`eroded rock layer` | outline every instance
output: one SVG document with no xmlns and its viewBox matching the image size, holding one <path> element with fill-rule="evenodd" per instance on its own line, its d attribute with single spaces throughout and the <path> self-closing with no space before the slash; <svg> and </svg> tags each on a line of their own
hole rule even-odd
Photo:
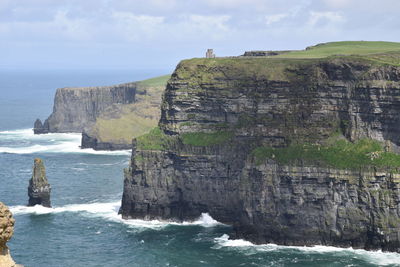
<svg viewBox="0 0 400 267">
<path fill-rule="evenodd" d="M 352 141 L 367 139 L 385 143 L 385 150 L 395 159 L 400 143 L 400 67 L 382 64 L 360 57 L 336 57 L 309 60 L 254 58 L 196 59 L 184 61 L 179 64 L 167 86 L 162 105 L 162 113 L 159 125 L 162 132 L 142 138 L 134 142 L 131 165 L 126 169 L 121 212 L 124 218 L 172 219 L 181 220 L 195 219 L 204 211 L 219 221 L 233 225 L 237 236 L 259 243 L 270 242 L 288 245 L 330 245 L 370 249 L 380 249 L 400 252 L 400 178 L 393 166 L 375 167 L 374 156 L 364 167 L 350 168 L 310 161 L 284 162 L 274 158 L 257 158 L 254 152 L 259 146 L 276 149 L 299 145 L 314 144 L 323 146 L 326 141 L 335 136 Z"/>
</svg>

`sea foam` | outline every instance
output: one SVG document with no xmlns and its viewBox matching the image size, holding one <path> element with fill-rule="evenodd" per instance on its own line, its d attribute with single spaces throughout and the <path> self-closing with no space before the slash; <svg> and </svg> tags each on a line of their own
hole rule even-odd
<svg viewBox="0 0 400 267">
<path fill-rule="evenodd" d="M 394 266 L 400 266 L 400 254 L 391 252 L 373 251 L 368 251 L 361 249 L 343 248 L 328 246 L 320 246 L 320 245 L 308 247 L 302 246 L 284 246 L 273 244 L 269 244 L 257 245 L 242 239 L 229 239 L 229 235 L 225 234 L 220 237 L 215 238 L 214 241 L 217 245 L 213 248 L 220 249 L 224 248 L 233 249 L 240 251 L 247 252 L 251 250 L 254 250 L 258 252 L 283 251 L 298 251 L 302 253 L 315 254 L 320 254 L 331 253 L 335 255 L 335 257 L 348 256 L 361 259 L 374 264 L 378 264 L 380 266 L 385 266 L 389 265 Z"/>
<path fill-rule="evenodd" d="M 81 137 L 81 133 L 54 133 L 35 135 L 32 129 L 20 129 L 22 130 L 6 131 L 0 131 L 0 142 L 13 143 L 20 144 L 17 146 L 0 146 L 0 153 L 24 154 L 41 153 L 74 153 L 87 154 L 110 155 L 130 155 L 130 150 L 108 151 L 98 151 L 91 149 L 80 149 Z"/>
<path fill-rule="evenodd" d="M 205 227 L 213 227 L 222 224 L 214 220 L 208 213 L 203 213 L 197 220 L 189 222 L 188 220 L 181 223 L 171 221 L 151 220 L 130 219 L 126 220 L 121 217 L 118 213 L 120 205 L 120 201 L 115 202 L 101 203 L 100 202 L 84 204 L 74 204 L 58 207 L 48 208 L 38 205 L 32 207 L 22 206 L 11 206 L 10 209 L 14 215 L 32 214 L 36 215 L 53 214 L 68 212 L 73 212 L 78 213 L 83 216 L 92 217 L 99 217 L 106 220 L 124 224 L 134 228 L 142 228 L 161 229 L 167 226 L 172 225 L 184 226 L 193 225 L 197 225 Z"/>
</svg>

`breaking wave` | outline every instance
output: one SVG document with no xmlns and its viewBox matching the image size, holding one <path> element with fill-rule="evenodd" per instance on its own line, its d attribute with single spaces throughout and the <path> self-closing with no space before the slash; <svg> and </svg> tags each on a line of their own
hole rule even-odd
<svg viewBox="0 0 400 267">
<path fill-rule="evenodd" d="M 211 227 L 221 224 L 206 213 L 203 213 L 197 220 L 190 222 L 181 222 L 183 223 L 155 220 L 146 220 L 134 219 L 124 220 L 118 213 L 120 205 L 120 201 L 115 202 L 102 203 L 74 204 L 51 208 L 48 208 L 38 205 L 32 207 L 22 206 L 12 206 L 10 209 L 14 215 L 31 214 L 37 215 L 52 214 L 67 212 L 74 212 L 81 213 L 81 215 L 91 217 L 100 217 L 107 220 L 120 223 L 137 228 L 141 228 L 160 229 L 170 225 L 179 225 L 183 226 L 190 225 L 197 225 L 205 227 Z"/>
<path fill-rule="evenodd" d="M 43 153 L 79 153 L 83 154 L 116 155 L 130 155 L 130 150 L 110 151 L 98 151 L 91 149 L 80 149 L 81 137 L 81 133 L 53 133 L 37 135 L 33 134 L 33 129 L 21 129 L 23 130 L 5 131 L 0 131 L 0 153 L 22 154 Z"/>
<path fill-rule="evenodd" d="M 330 253 L 334 254 L 336 258 L 341 256 L 346 257 L 350 256 L 355 258 L 359 258 L 380 266 L 385 266 L 389 265 L 394 266 L 400 266 L 400 254 L 398 253 L 375 251 L 368 251 L 361 249 L 343 248 L 328 246 L 321 246 L 319 245 L 310 247 L 294 246 L 284 246 L 273 244 L 256 245 L 248 241 L 241 239 L 237 239 L 231 240 L 227 234 L 225 234 L 220 237 L 215 238 L 214 241 L 216 244 L 213 248 L 219 249 L 223 248 L 239 250 L 240 251 L 247 252 L 252 250 L 259 252 L 284 251 L 292 252 L 297 251 L 303 253 L 313 254 Z"/>
</svg>

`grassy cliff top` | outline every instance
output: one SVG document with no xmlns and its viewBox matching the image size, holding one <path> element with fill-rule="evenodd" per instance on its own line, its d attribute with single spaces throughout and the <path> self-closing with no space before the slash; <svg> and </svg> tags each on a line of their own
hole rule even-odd
<svg viewBox="0 0 400 267">
<path fill-rule="evenodd" d="M 313 46 L 309 47 L 305 50 L 297 51 L 293 51 L 275 56 L 275 57 L 280 58 L 323 58 L 331 56 L 358 55 L 367 55 L 381 53 L 396 52 L 400 52 L 400 43 L 394 42 L 372 41 L 344 41 L 342 42 L 332 42 L 320 44 Z"/>
<path fill-rule="evenodd" d="M 205 71 L 208 67 L 210 70 L 220 67 L 227 67 L 240 70 L 241 74 L 252 73 L 259 75 L 263 73 L 270 75 L 276 73 L 282 73 L 282 70 L 292 66 L 294 67 L 299 64 L 304 64 L 329 60 L 345 60 L 360 61 L 368 63 L 391 65 L 400 66 L 400 43 L 393 42 L 373 41 L 346 41 L 344 42 L 334 42 L 315 45 L 304 50 L 294 51 L 274 56 L 235 57 L 207 58 L 195 58 L 181 61 L 180 66 L 184 67 L 181 71 L 194 71 L 198 72 L 202 70 L 196 67 L 201 66 Z"/>
</svg>

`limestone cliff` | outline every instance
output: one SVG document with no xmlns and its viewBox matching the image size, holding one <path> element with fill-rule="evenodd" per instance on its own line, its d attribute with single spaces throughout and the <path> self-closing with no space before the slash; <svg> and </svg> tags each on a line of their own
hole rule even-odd
<svg viewBox="0 0 400 267">
<path fill-rule="evenodd" d="M 50 195 L 51 191 L 51 187 L 47 179 L 45 167 L 43 161 L 39 158 L 35 158 L 34 163 L 32 176 L 29 182 L 28 191 L 29 200 L 28 205 L 29 206 L 41 205 L 45 207 L 51 207 Z"/>
<path fill-rule="evenodd" d="M 166 75 L 142 81 L 136 82 L 135 99 L 134 103 L 124 104 L 115 104 L 109 107 L 98 115 L 94 124 L 82 133 L 81 148 L 93 148 L 97 150 L 110 150 L 131 149 L 132 138 L 142 135 L 157 125 L 160 115 L 160 111 L 161 97 L 166 85 L 167 81 L 171 75 Z"/>
<path fill-rule="evenodd" d="M 172 219 L 181 220 L 194 219 L 205 211 L 218 221 L 233 225 L 236 236 L 258 243 L 270 242 L 288 245 L 313 245 L 317 244 L 370 249 L 380 249 L 400 252 L 400 157 L 397 153 L 400 145 L 400 67 L 400 52 L 359 55 L 299 58 L 247 57 L 185 60 L 180 63 L 169 81 L 163 99 L 159 128 L 135 140 L 130 168 L 126 168 L 121 213 L 124 218 Z"/>
<path fill-rule="evenodd" d="M 160 110 L 161 96 L 170 75 L 166 75 L 151 79 L 119 85 L 99 87 L 65 88 L 58 89 L 55 96 L 53 112 L 44 123 L 38 118 L 34 124 L 34 133 L 37 134 L 68 132 L 78 132 L 82 133 L 82 137 L 81 148 L 92 148 L 98 150 L 107 150 L 130 149 L 132 138 L 142 135 L 157 125 L 160 115 Z"/>
<path fill-rule="evenodd" d="M 35 121 L 34 130 L 35 134 L 58 132 L 82 132 L 93 124 L 100 113 L 113 104 L 126 104 L 134 102 L 135 98 L 136 83 L 128 83 L 114 86 L 94 87 L 68 88 L 61 88 L 57 89 L 54 101 L 53 112 L 43 124 L 40 120 Z"/>
<path fill-rule="evenodd" d="M 12 214 L 8 208 L 9 207 L 5 206 L 1 201 L 0 203 L 0 266 L 3 267 L 15 267 L 17 266 L 11 257 L 9 250 L 6 244 L 11 238 L 13 234 L 13 230 L 15 221 L 12 216 Z"/>
</svg>

